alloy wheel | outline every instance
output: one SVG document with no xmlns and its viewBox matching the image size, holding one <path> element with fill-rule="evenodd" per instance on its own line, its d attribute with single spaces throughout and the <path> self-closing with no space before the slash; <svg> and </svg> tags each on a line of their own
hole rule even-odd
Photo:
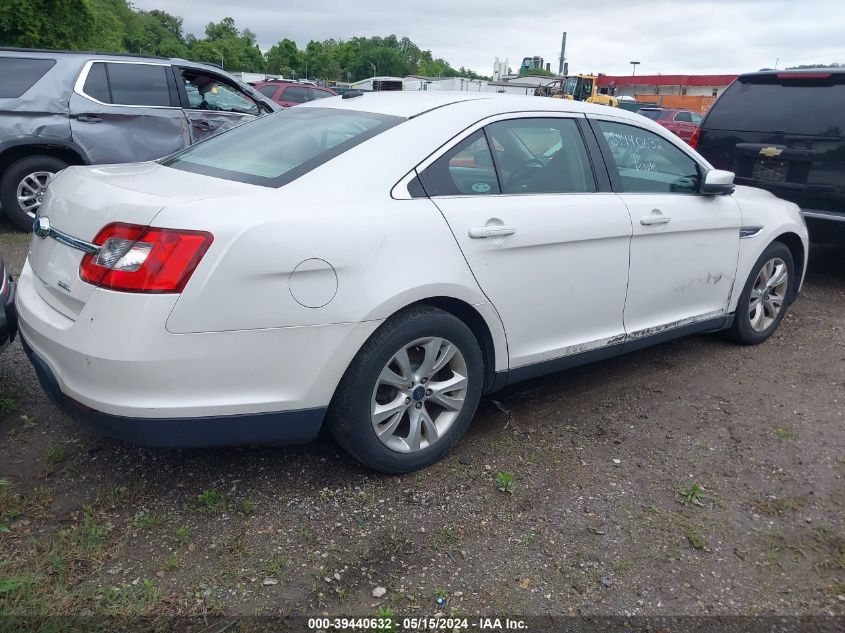
<svg viewBox="0 0 845 633">
<path fill-rule="evenodd" d="M 436 337 L 426 337 L 414 341 L 398 350 L 383 368 L 377 380 L 371 399 L 371 419 L 373 428 L 380 441 L 392 450 L 403 453 L 412 453 L 428 448 L 445 436 L 454 423 L 464 405 L 468 385 L 467 364 L 461 351 L 447 339 Z"/>
<path fill-rule="evenodd" d="M 788 287 L 788 269 L 786 263 L 781 259 L 776 257 L 768 261 L 758 273 L 751 290 L 749 302 L 749 317 L 752 329 L 758 332 L 766 331 L 775 321 L 783 308 Z"/>
<path fill-rule="evenodd" d="M 18 185 L 17 190 L 17 199 L 21 209 L 33 218 L 41 204 L 48 180 L 55 174 L 47 171 L 38 171 L 29 174 L 24 177 Z"/>
</svg>

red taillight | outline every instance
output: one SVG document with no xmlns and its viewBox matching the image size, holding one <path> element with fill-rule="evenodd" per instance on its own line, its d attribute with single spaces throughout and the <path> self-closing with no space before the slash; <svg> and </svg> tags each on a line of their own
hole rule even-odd
<svg viewBox="0 0 845 633">
<path fill-rule="evenodd" d="M 829 79 L 833 74 L 829 72 L 788 72 L 786 73 L 778 73 L 777 75 L 778 79 L 785 80 L 808 80 Z"/>
<path fill-rule="evenodd" d="M 693 148 L 696 148 L 698 143 L 701 131 L 701 128 L 696 128 L 692 134 L 688 144 Z"/>
<path fill-rule="evenodd" d="M 101 248 L 97 254 L 85 254 L 80 265 L 80 276 L 82 280 L 97 286 L 120 291 L 154 293 L 177 293 L 182 291 L 213 240 L 213 236 L 208 232 L 157 228 L 123 223 L 112 223 L 103 228 L 93 240 Z"/>
</svg>

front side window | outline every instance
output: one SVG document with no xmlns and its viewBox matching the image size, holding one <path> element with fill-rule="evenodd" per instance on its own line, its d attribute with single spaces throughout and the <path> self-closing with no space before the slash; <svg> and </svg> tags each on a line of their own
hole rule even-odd
<svg viewBox="0 0 845 633">
<path fill-rule="evenodd" d="M 0 85 L 0 98 L 17 98 L 21 96 L 45 75 L 57 62 L 53 59 L 34 59 L 11 57 L 1 57 L 0 62 L 0 76 L 4 77 Z"/>
<path fill-rule="evenodd" d="M 574 119 L 537 118 L 524 118 L 493 123 L 485 128 L 496 150 L 495 156 L 502 193 L 510 194 L 531 193 L 572 193 L 595 192 L 596 186 L 584 143 Z"/>
<path fill-rule="evenodd" d="M 127 63 L 106 63 L 106 69 L 111 95 L 111 103 L 122 105 L 153 106 L 170 106 L 171 102 L 167 76 L 168 68 L 162 65 L 158 65 Z"/>
<path fill-rule="evenodd" d="M 422 174 L 422 181 L 427 192 L 434 196 L 465 195 L 479 195 L 500 193 L 499 184 L 491 153 L 484 132 L 479 130 L 460 142 L 429 166 Z"/>
<path fill-rule="evenodd" d="M 359 144 L 383 132 L 404 120 L 399 117 L 363 112 L 322 108 L 291 108 L 281 112 L 258 119 L 188 148 L 162 161 L 165 166 L 224 179 L 270 187 L 281 187 Z"/>
<path fill-rule="evenodd" d="M 257 104 L 253 100 L 232 87 L 220 81 L 215 77 L 189 71 L 183 71 L 182 75 L 190 109 L 229 112 L 244 114 L 258 115 L 260 111 Z"/>
<path fill-rule="evenodd" d="M 621 182 L 623 192 L 644 193 L 697 193 L 699 189 L 700 175 L 698 166 L 692 158 L 667 140 L 656 134 L 635 126 L 605 121 L 596 121 L 610 150 L 614 164 L 608 164 L 609 169 L 615 169 Z"/>
</svg>

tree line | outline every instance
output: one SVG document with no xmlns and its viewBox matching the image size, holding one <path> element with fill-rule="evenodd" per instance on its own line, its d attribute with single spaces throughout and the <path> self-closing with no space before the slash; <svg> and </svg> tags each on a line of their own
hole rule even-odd
<svg viewBox="0 0 845 633">
<path fill-rule="evenodd" d="M 282 39 L 265 53 L 260 50 L 254 33 L 247 28 L 239 28 L 231 17 L 207 25 L 203 38 L 183 31 L 183 18 L 161 10 L 139 11 L 126 0 L 4 0 L 0 5 L 0 46 L 136 53 L 176 57 L 221 65 L 227 70 L 265 73 L 297 78 L 317 78 L 345 81 L 356 81 L 375 75 L 403 76 L 413 74 L 428 76 L 456 76 L 478 79 L 486 78 L 462 67 L 456 70 L 444 59 L 434 57 L 431 51 L 421 49 L 407 37 L 355 37 L 349 40 L 312 40 L 301 50 L 292 39 Z"/>
</svg>

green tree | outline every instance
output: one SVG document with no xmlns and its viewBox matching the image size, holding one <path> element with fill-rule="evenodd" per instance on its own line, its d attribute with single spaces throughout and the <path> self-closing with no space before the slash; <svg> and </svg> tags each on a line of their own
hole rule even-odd
<svg viewBox="0 0 845 633">
<path fill-rule="evenodd" d="M 80 49 L 86 42 L 95 18 L 90 3 L 85 0 L 4 0 L 0 5 L 0 45 L 5 46 L 37 48 Z"/>
</svg>

